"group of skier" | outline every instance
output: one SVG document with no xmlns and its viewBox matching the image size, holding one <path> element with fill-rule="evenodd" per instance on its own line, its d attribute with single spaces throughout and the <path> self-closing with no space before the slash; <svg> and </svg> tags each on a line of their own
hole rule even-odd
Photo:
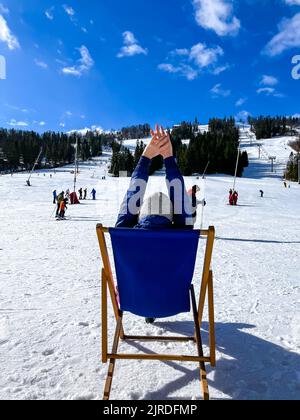
<svg viewBox="0 0 300 420">
<path fill-rule="evenodd" d="M 73 204 L 72 199 L 73 199 L 69 189 L 66 192 L 62 191 L 61 193 L 57 194 L 57 190 L 53 190 L 53 205 L 57 204 L 56 211 L 56 218 L 59 219 L 65 219 L 65 213 L 67 209 L 67 205 L 70 201 L 72 205 Z M 81 187 L 78 192 L 79 194 L 79 199 L 82 200 L 86 200 L 87 198 L 87 194 L 88 190 L 87 189 L 83 190 Z M 93 190 L 91 191 L 92 199 L 96 201 L 96 191 L 93 187 Z"/>
<path fill-rule="evenodd" d="M 84 190 L 81 188 L 78 191 L 79 196 L 79 200 L 87 200 L 88 190 L 86 187 Z M 96 193 L 97 193 L 95 189 L 93 187 L 93 189 L 91 192 L 92 198 L 95 202 L 96 198 Z"/>
</svg>

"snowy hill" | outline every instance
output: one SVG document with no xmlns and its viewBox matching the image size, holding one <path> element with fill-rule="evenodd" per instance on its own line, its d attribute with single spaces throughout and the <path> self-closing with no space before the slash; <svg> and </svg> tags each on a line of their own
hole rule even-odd
<svg viewBox="0 0 300 420">
<path fill-rule="evenodd" d="M 2 198 L 0 218 L 0 289 L 0 358 L 1 362 L 0 399 L 101 399 L 107 368 L 100 363 L 100 277 L 101 263 L 95 229 L 98 222 L 111 227 L 115 223 L 119 206 L 129 183 L 129 179 L 101 178 L 107 173 L 108 153 L 99 160 L 80 166 L 78 187 L 97 189 L 97 202 L 89 200 L 67 210 L 68 221 L 57 223 L 53 217 L 52 191 L 72 188 L 73 178 L 70 167 L 59 169 L 50 179 L 50 172 L 35 174 L 32 179 L 32 188 L 25 187 L 26 174 L 0 177 L 0 194 Z M 228 191 L 234 181 L 230 176 L 210 176 L 202 185 L 202 194 L 207 200 L 204 216 L 204 226 L 215 225 L 217 236 L 213 264 L 215 276 L 215 298 L 218 356 L 217 368 L 208 372 L 211 396 L 215 399 L 299 399 L 300 379 L 300 243 L 297 228 L 300 211 L 300 186 L 291 183 L 291 189 L 284 189 L 279 173 L 271 175 L 269 162 L 258 159 L 258 147 L 244 141 L 243 145 L 250 153 L 250 166 L 244 178 L 238 180 L 237 188 L 240 194 L 240 206 L 234 208 L 227 205 Z M 134 363 L 126 361 L 117 364 L 116 377 L 113 384 L 112 399 L 197 399 L 200 395 L 198 372 L 193 364 L 167 363 Z M 184 314 L 178 318 L 182 323 L 164 319 L 151 326 L 132 316 L 126 316 L 125 326 L 132 334 L 193 333 L 190 315 Z M 262 142 L 266 150 L 282 159 L 287 158 L 290 152 L 285 138 Z M 161 343 L 149 347 L 158 352 L 193 352 L 194 348 Z M 151 177 L 148 192 L 166 189 L 164 177 Z M 198 294 L 201 271 L 198 264 L 194 279 L 195 289 Z M 123 351 L 136 352 L 136 348 L 122 343 Z M 198 181 L 191 177 L 185 179 L 188 188 Z M 264 189 L 265 199 L 260 199 L 259 189 Z M 202 244 L 199 250 L 199 260 L 203 257 Z M 112 311 L 110 312 L 111 328 L 114 324 Z M 197 228 L 202 218 L 200 213 Z"/>
<path fill-rule="evenodd" d="M 293 150 L 288 144 L 297 138 L 288 136 L 284 137 L 280 137 L 262 140 L 256 140 L 255 135 L 251 132 L 249 127 L 245 128 L 240 128 L 241 136 L 241 146 L 242 150 L 246 150 L 248 154 L 251 163 L 250 167 L 245 170 L 244 177 L 256 178 L 269 177 L 282 178 L 286 169 L 286 166 L 290 155 Z M 276 157 L 274 164 L 274 173 L 271 172 L 271 164 L 270 157 Z"/>
</svg>

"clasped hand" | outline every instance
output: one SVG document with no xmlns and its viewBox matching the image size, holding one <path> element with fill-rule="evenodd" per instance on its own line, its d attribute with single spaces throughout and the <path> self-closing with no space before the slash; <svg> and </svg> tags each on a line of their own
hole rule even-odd
<svg viewBox="0 0 300 420">
<path fill-rule="evenodd" d="M 146 148 L 143 154 L 146 158 L 152 159 L 158 156 L 162 156 L 165 160 L 166 159 L 173 156 L 173 149 L 169 133 L 166 133 L 163 127 L 156 125 L 156 131 L 151 130 L 151 134 L 152 138 L 150 142 Z"/>
</svg>

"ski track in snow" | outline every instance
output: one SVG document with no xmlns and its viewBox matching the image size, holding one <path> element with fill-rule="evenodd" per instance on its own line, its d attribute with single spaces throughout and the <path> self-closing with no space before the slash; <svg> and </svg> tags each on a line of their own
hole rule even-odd
<svg viewBox="0 0 300 420">
<path fill-rule="evenodd" d="M 73 176 L 68 169 L 60 170 L 50 179 L 48 172 L 33 175 L 31 188 L 25 187 L 26 174 L 0 177 L 0 194 L 2 198 L 0 218 L 0 291 L 0 399 L 101 399 L 108 366 L 101 365 L 100 284 L 101 263 L 95 229 L 97 222 L 113 226 L 129 180 L 108 178 L 105 182 L 101 180 L 106 167 L 107 156 L 97 162 L 81 165 L 78 186 L 96 188 L 98 201 L 85 201 L 79 206 L 67 208 L 68 220 L 58 224 L 52 216 L 52 191 L 72 188 Z M 284 189 L 278 173 L 271 176 L 269 163 L 257 159 L 258 151 L 254 146 L 244 145 L 249 152 L 251 165 L 237 185 L 240 196 L 240 206 L 233 208 L 227 205 L 228 190 L 232 185 L 232 178 L 224 176 L 207 177 L 205 189 L 208 204 L 205 209 L 204 226 L 215 225 L 217 235 L 213 263 L 215 282 L 215 303 L 217 328 L 218 363 L 215 370 L 207 369 L 212 399 L 299 399 L 300 385 L 300 241 L 297 227 L 300 211 L 300 187 L 291 183 L 291 189 Z M 118 361 L 111 395 L 111 399 L 199 399 L 201 394 L 197 366 L 193 364 Z M 133 334 L 193 333 L 192 315 L 184 314 L 175 319 L 161 320 L 151 327 L 132 315 L 125 316 L 125 329 Z M 194 345 L 150 344 L 146 348 L 156 352 L 195 353 Z M 286 139 L 275 140 L 276 154 L 282 159 L 287 158 L 290 152 Z M 149 190 L 165 189 L 164 177 L 151 177 Z M 137 352 L 144 350 L 146 345 L 134 343 L 130 345 L 121 344 L 121 351 Z M 202 268 L 198 265 L 193 282 L 198 294 Z M 110 337 L 112 341 L 115 324 L 112 311 L 110 311 Z M 195 178 L 186 178 L 188 188 L 195 183 Z M 267 140 L 264 147 L 269 150 L 275 143 Z M 204 340 L 207 345 L 207 324 L 204 322 Z M 200 243 L 199 259 L 203 259 L 203 242 Z M 259 193 L 261 187 L 265 192 L 265 198 L 261 199 Z"/>
</svg>

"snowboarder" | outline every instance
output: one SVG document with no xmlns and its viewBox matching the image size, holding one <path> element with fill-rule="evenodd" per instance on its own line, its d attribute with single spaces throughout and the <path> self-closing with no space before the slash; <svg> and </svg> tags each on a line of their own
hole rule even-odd
<svg viewBox="0 0 300 420">
<path fill-rule="evenodd" d="M 53 192 L 53 204 L 56 204 L 57 196 L 57 192 L 55 189 Z"/>
<path fill-rule="evenodd" d="M 60 207 L 62 200 L 63 202 L 65 198 L 64 195 L 65 195 L 64 191 L 60 193 L 57 197 L 57 206 L 56 217 L 58 217 L 60 212 Z"/>
<path fill-rule="evenodd" d="M 83 191 L 81 187 L 78 192 L 79 192 L 79 200 L 82 200 L 82 197 Z"/>
<path fill-rule="evenodd" d="M 84 191 L 84 196 L 83 200 L 86 200 L 87 198 L 87 191 L 88 193 L 87 187 Z"/>
<path fill-rule="evenodd" d="M 239 195 L 237 191 L 234 191 L 233 196 L 233 205 L 236 206 L 237 206 Z"/>
<path fill-rule="evenodd" d="M 94 188 L 91 193 L 94 201 L 96 200 L 96 191 Z"/>
<path fill-rule="evenodd" d="M 261 198 L 265 197 L 264 196 L 264 191 L 262 190 L 260 190 Z"/>
</svg>

